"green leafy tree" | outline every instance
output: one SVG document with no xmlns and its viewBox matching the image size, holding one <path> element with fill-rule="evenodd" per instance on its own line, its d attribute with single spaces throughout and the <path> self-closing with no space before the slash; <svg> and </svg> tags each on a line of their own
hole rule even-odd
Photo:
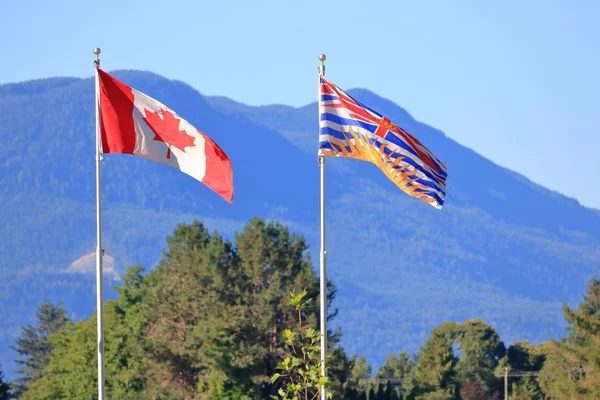
<svg viewBox="0 0 600 400">
<path fill-rule="evenodd" d="M 94 314 L 90 319 L 69 325 L 60 331 L 49 336 L 53 349 L 51 356 L 43 377 L 31 384 L 25 397 L 31 400 L 43 400 L 48 399 L 63 400 L 87 400 L 97 398 L 97 345 L 96 318 Z M 130 400 L 145 398 L 138 395 L 143 387 L 143 381 L 138 375 L 142 372 L 138 369 L 140 362 L 133 353 L 128 350 L 131 339 L 127 336 L 127 332 L 123 327 L 126 323 L 117 310 L 117 303 L 110 301 L 105 304 L 104 310 L 105 352 L 106 361 L 105 365 L 107 398 Z"/>
<path fill-rule="evenodd" d="M 290 304 L 298 312 L 298 326 L 296 330 L 286 329 L 281 333 L 289 349 L 289 355 L 275 367 L 279 371 L 270 378 L 270 384 L 280 380 L 281 386 L 278 390 L 278 396 L 270 395 L 274 399 L 290 400 L 295 399 L 321 399 L 321 387 L 329 388 L 329 381 L 327 377 L 321 376 L 320 345 L 321 333 L 312 328 L 303 327 L 303 313 L 312 299 L 303 300 L 308 292 L 304 291 L 296 295 L 290 292 Z M 327 391 L 327 397 L 331 398 L 332 394 Z"/>
<path fill-rule="evenodd" d="M 525 341 L 516 341 L 507 349 L 507 360 L 510 368 L 522 371 L 539 371 L 543 365 L 546 357 L 544 347 L 543 345 L 539 346 L 534 346 Z"/>
<path fill-rule="evenodd" d="M 544 393 L 548 398 L 573 399 L 594 399 L 600 391 L 600 281 L 594 278 L 590 281 L 584 299 L 576 310 L 572 309 L 565 305 L 564 310 L 565 319 L 568 323 L 568 338 L 551 342 L 546 360 L 538 378 L 541 387 Z"/>
<path fill-rule="evenodd" d="M 504 375 L 504 368 L 506 367 L 512 371 L 524 371 L 539 372 L 544 364 L 546 357 L 545 344 L 534 346 L 525 341 L 517 341 L 508 348 L 506 356 L 500 360 L 496 369 L 496 376 L 500 377 Z M 544 398 L 536 378 L 527 376 L 516 378 L 511 378 L 513 381 L 510 387 L 510 391 L 511 399 L 515 399 L 519 400 L 530 399 L 535 400 Z"/>
<path fill-rule="evenodd" d="M 504 345 L 500 340 L 499 336 L 493 328 L 484 322 L 478 319 L 468 320 L 460 327 L 460 333 L 457 340 L 462 354 L 457 364 L 458 377 L 461 383 L 466 384 L 476 379 L 479 387 L 486 393 L 493 393 L 499 391 L 502 386 L 500 378 L 496 377 L 494 373 L 499 361 L 503 358 L 506 353 L 506 349 Z"/>
<path fill-rule="evenodd" d="M 559 347 L 559 343 L 564 343 L 564 339 L 549 345 L 546 361 L 538 377 L 538 382 L 540 387 L 547 399 L 558 399 L 573 400 L 583 398 L 579 385 L 579 381 L 584 377 L 582 368 L 578 360 L 567 356 Z"/>
<path fill-rule="evenodd" d="M 4 375 L 2 369 L 0 369 L 0 400 L 9 400 L 13 398 L 12 394 L 11 393 L 11 388 L 8 383 L 4 381 Z"/>
<path fill-rule="evenodd" d="M 20 366 L 17 372 L 20 376 L 16 380 L 15 384 L 16 394 L 20 396 L 27 391 L 29 385 L 38 380 L 44 376 L 44 368 L 48 365 L 53 346 L 49 340 L 48 336 L 59 331 L 70 321 L 65 315 L 65 311 L 62 305 L 55 306 L 48 299 L 36 310 L 37 325 L 28 325 L 22 328 L 21 334 L 16 340 L 16 346 L 11 346 L 18 354 L 19 358 L 15 361 Z"/>
</svg>

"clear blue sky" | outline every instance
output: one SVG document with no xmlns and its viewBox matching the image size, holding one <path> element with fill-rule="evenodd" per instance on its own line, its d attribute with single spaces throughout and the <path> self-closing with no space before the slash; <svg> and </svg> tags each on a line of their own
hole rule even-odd
<svg viewBox="0 0 600 400">
<path fill-rule="evenodd" d="M 281 103 L 298 106 L 316 100 L 316 69 L 320 52 L 327 53 L 327 76 L 341 88 L 365 87 L 405 107 L 416 118 L 442 130 L 451 137 L 501 165 L 521 172 L 536 182 L 580 200 L 585 205 L 600 208 L 600 130 L 600 2 L 596 1 L 406 1 L 205 1 L 105 0 L 101 2 L 77 1 L 4 0 L 0 10 L 0 83 L 52 76 L 92 77 L 92 47 L 101 46 L 103 69 L 147 69 L 169 78 L 185 81 L 203 93 L 224 95 L 251 105 Z"/>
</svg>

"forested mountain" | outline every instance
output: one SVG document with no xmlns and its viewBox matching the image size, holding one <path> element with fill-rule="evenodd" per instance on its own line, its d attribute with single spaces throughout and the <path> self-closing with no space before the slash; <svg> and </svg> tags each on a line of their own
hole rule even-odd
<svg viewBox="0 0 600 400">
<path fill-rule="evenodd" d="M 414 120 L 406 111 L 391 102 L 363 89 L 349 92 L 412 133 L 444 161 L 449 171 L 447 204 L 441 212 L 404 195 L 371 164 L 352 160 L 328 160 L 328 274 L 339 290 L 334 305 L 340 309 L 335 323 L 343 329 L 342 343 L 348 354 L 366 354 L 370 362 L 380 365 L 387 354 L 405 349 L 413 354 L 423 344 L 432 328 L 444 321 L 480 318 L 493 325 L 507 344 L 523 338 L 534 342 L 563 334 L 562 301 L 576 302 L 588 278 L 600 269 L 600 212 L 582 207 L 577 201 L 538 186 L 519 174 L 496 165 L 433 128 Z M 152 269 L 160 258 L 165 239 L 177 223 L 200 219 L 209 227 L 231 238 L 253 215 L 278 220 L 307 237 L 314 264 L 318 264 L 318 236 L 319 172 L 316 161 L 317 112 L 315 103 L 299 108 L 280 106 L 250 107 L 225 98 L 205 97 L 184 83 L 167 80 L 149 72 L 115 71 L 116 78 L 163 102 L 215 140 L 233 161 L 235 193 L 231 206 L 195 180 L 169 167 L 128 156 L 106 155 L 103 166 L 104 247 L 121 274 L 127 265 L 140 264 Z M 0 86 L 0 197 L 0 323 L 0 363 L 8 376 L 14 369 L 10 347 L 21 326 L 34 320 L 36 308 L 47 298 L 63 302 L 72 320 L 90 317 L 94 310 L 94 275 L 71 264 L 92 251 L 95 243 L 94 90 L 93 79 L 53 78 Z"/>
</svg>

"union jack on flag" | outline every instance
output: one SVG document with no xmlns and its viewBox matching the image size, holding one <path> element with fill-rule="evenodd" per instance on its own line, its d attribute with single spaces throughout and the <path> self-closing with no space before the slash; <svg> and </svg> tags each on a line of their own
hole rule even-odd
<svg viewBox="0 0 600 400">
<path fill-rule="evenodd" d="M 320 118 L 319 155 L 353 158 L 368 161 L 378 166 L 389 179 L 407 194 L 430 204 L 436 208 L 441 209 L 445 199 L 447 170 L 443 163 L 414 137 L 377 112 L 362 104 L 320 75 Z"/>
</svg>

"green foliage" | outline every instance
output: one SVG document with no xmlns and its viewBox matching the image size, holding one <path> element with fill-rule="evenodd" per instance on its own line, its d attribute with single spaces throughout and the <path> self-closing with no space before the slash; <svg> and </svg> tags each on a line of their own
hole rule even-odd
<svg viewBox="0 0 600 400">
<path fill-rule="evenodd" d="M 432 396 L 449 396 L 449 398 L 453 398 L 457 392 L 456 372 L 456 365 L 459 359 L 454 355 L 453 346 L 459 327 L 453 323 L 445 323 L 432 330 L 430 337 L 417 355 L 417 366 L 415 370 L 415 379 L 421 393 L 426 393 L 433 392 Z"/>
<path fill-rule="evenodd" d="M 305 289 L 302 293 L 296 294 L 289 292 L 290 298 L 289 304 L 298 312 L 298 327 L 294 330 L 286 329 L 281 333 L 290 352 L 275 368 L 282 372 L 274 373 L 268 383 L 272 384 L 279 380 L 280 386 L 277 396 L 271 395 L 272 399 L 321 399 L 321 387 L 329 388 L 329 377 L 321 375 L 322 364 L 320 358 L 320 340 L 323 335 L 311 327 L 305 328 L 302 323 L 302 311 L 306 309 L 312 298 L 304 300 L 307 293 Z M 328 393 L 327 398 L 333 397 Z M 324 369 L 327 370 L 327 361 Z"/>
<path fill-rule="evenodd" d="M 17 352 L 19 358 L 15 361 L 21 367 L 16 371 L 20 376 L 15 383 L 15 392 L 19 396 L 26 392 L 30 385 L 44 376 L 44 370 L 50 361 L 50 357 L 53 346 L 49 339 L 49 335 L 57 332 L 65 326 L 69 321 L 65 314 L 65 308 L 61 305 L 56 306 L 48 300 L 40 306 L 36 312 L 37 320 L 37 325 L 28 325 L 22 328 L 21 334 L 16 340 L 16 346 L 12 348 Z"/>
<path fill-rule="evenodd" d="M 381 381 L 388 381 L 395 381 L 400 383 L 400 389 L 386 390 L 386 397 L 390 397 L 394 395 L 394 392 L 398 392 L 398 395 L 404 398 L 409 397 L 415 388 L 414 371 L 416 365 L 407 352 L 403 350 L 397 357 L 395 354 L 388 355 L 384 363 L 376 374 L 374 379 Z"/>
<path fill-rule="evenodd" d="M 167 240 L 168 247 L 158 267 L 145 276 L 141 267 L 129 267 L 122 286 L 117 288 L 119 299 L 105 303 L 106 390 L 108 398 L 129 399 L 258 399 L 276 395 L 281 387 L 279 382 L 269 383 L 278 366 L 290 366 L 294 359 L 290 353 L 290 346 L 304 351 L 301 356 L 311 361 L 318 351 L 317 306 L 304 298 L 318 296 L 318 282 L 309 260 L 304 239 L 293 234 L 276 222 L 268 223 L 258 218 L 252 220 L 236 238 L 235 246 L 216 233 L 212 234 L 199 222 L 179 226 Z M 49 337 L 54 348 L 43 378 L 33 384 L 29 394 L 31 399 L 93 399 L 96 391 L 95 317 L 69 326 Z M 349 368 L 345 353 L 336 345 L 339 335 L 330 334 L 330 359 L 336 368 L 331 377 L 333 395 L 345 389 Z M 315 369 L 307 368 L 303 373 L 311 380 L 315 375 Z M 289 292 L 298 293 L 305 288 L 304 292 L 291 298 L 293 307 L 289 306 Z M 335 290 L 330 284 L 329 303 L 333 298 Z M 296 346 L 303 340 L 308 341 L 302 346 Z"/>
<path fill-rule="evenodd" d="M 468 382 L 475 380 L 484 393 L 490 393 L 501 389 L 501 382 L 499 378 L 495 377 L 494 373 L 499 361 L 506 353 L 506 349 L 504 345 L 500 340 L 498 333 L 490 326 L 479 319 L 468 320 L 461 326 L 459 335 L 457 339 L 462 355 L 457 365 L 458 379 L 462 382 Z"/>
<path fill-rule="evenodd" d="M 361 392 L 366 393 L 371 386 L 368 381 L 371 379 L 372 372 L 372 368 L 367 362 L 366 356 L 363 355 L 359 357 L 357 355 L 353 355 L 352 359 L 353 365 L 351 372 L 350 379 L 352 389 L 353 389 L 360 393 Z"/>
<path fill-rule="evenodd" d="M 538 380 L 534 376 L 540 371 L 546 360 L 547 346 L 546 342 L 535 347 L 526 341 L 518 341 L 509 346 L 505 356 L 499 360 L 495 369 L 495 376 L 501 381 L 505 373 L 505 367 L 511 372 L 519 372 L 524 375 L 520 377 L 510 376 L 509 389 L 511 395 L 511 399 L 531 399 L 535 400 L 544 398 L 542 392 L 539 386 Z M 528 376 L 527 372 L 532 372 L 532 376 Z M 497 383 L 502 386 L 502 391 L 504 383 Z"/>
<path fill-rule="evenodd" d="M 507 353 L 507 360 L 512 370 L 513 369 L 524 371 L 539 371 L 542 367 L 545 361 L 546 356 L 545 351 L 543 346 L 534 346 L 527 342 L 522 341 L 518 341 L 509 346 Z"/>
<path fill-rule="evenodd" d="M 594 278 L 589 283 L 584 301 L 580 303 L 578 309 L 574 310 L 565 305 L 564 310 L 565 318 L 568 323 L 568 337 L 562 340 L 554 341 L 548 348 L 547 357 L 539 377 L 540 385 L 545 394 L 551 398 L 572 399 L 594 399 L 600 391 L 600 281 Z"/>
<path fill-rule="evenodd" d="M 391 354 L 387 356 L 384 363 L 374 377 L 381 380 L 400 380 L 410 375 L 415 365 L 415 363 L 410 357 L 407 352 L 403 350 L 398 356 L 395 354 Z"/>
<path fill-rule="evenodd" d="M 96 316 L 87 320 L 68 325 L 57 333 L 50 335 L 49 339 L 54 348 L 48 365 L 45 370 L 45 375 L 31 385 L 26 398 L 33 400 L 53 399 L 86 400 L 97 398 L 97 389 Z M 127 322 L 119 311 L 116 302 L 110 301 L 105 304 L 104 309 L 105 353 L 106 362 L 105 366 L 107 398 L 115 398 L 127 400 L 141 399 L 139 392 L 143 386 L 145 380 L 142 376 L 145 372 L 138 357 L 130 348 L 134 338 L 128 336 Z"/>
<path fill-rule="evenodd" d="M 429 396 L 443 396 L 475 399 L 479 396 L 492 397 L 501 387 L 501 380 L 495 376 L 495 371 L 500 361 L 506 355 L 506 350 L 496 331 L 481 320 L 468 320 L 462 325 L 451 322 L 447 322 L 432 330 L 430 337 L 418 355 L 414 378 L 417 387 L 415 392 L 422 398 Z M 461 358 L 456 357 L 454 353 L 455 345 L 461 350 Z"/>
<path fill-rule="evenodd" d="M 452 395 L 446 391 L 441 389 L 436 391 L 427 393 L 417 397 L 417 400 L 450 400 L 454 399 L 453 395 Z"/>
<path fill-rule="evenodd" d="M 511 400 L 541 400 L 545 398 L 535 378 L 525 377 L 516 382 L 512 384 L 511 389 Z"/>
</svg>

